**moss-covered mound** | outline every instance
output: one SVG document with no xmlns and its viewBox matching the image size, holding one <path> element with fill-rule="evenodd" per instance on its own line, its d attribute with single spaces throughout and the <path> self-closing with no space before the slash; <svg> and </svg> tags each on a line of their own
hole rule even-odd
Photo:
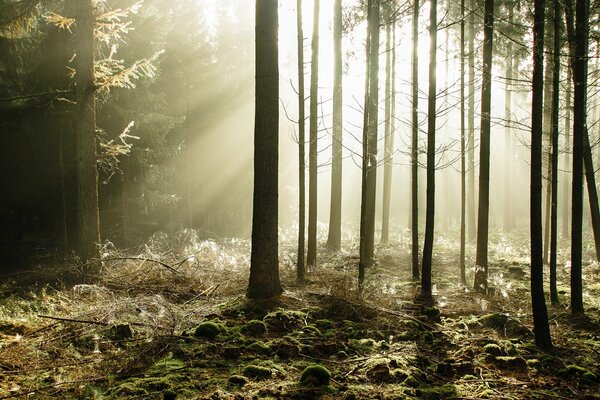
<svg viewBox="0 0 600 400">
<path fill-rule="evenodd" d="M 331 376 L 330 372 L 324 367 L 320 365 L 312 365 L 304 369 L 300 381 L 302 384 L 316 386 L 324 386 L 328 385 L 330 380 Z"/>
<path fill-rule="evenodd" d="M 201 323 L 195 328 L 194 332 L 194 336 L 198 337 L 202 337 L 210 339 L 213 339 L 220 334 L 224 330 L 224 326 L 219 323 L 211 321 L 206 321 Z"/>
</svg>

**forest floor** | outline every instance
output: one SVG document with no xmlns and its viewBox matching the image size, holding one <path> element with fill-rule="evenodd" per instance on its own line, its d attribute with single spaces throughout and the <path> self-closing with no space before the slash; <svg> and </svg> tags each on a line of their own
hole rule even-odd
<svg viewBox="0 0 600 400">
<path fill-rule="evenodd" d="M 281 243 L 281 276 L 286 290 L 282 298 L 269 302 L 248 302 L 244 296 L 249 264 L 249 242 L 240 240 L 198 241 L 190 230 L 171 238 L 157 235 L 146 245 L 135 251 L 135 260 L 107 246 L 94 279 L 84 284 L 68 284 L 67 276 L 76 278 L 85 265 L 44 266 L 27 272 L 2 277 L 0 288 L 0 399 L 378 399 L 600 399 L 600 264 L 590 261 L 584 266 L 586 318 L 573 319 L 568 311 L 568 264 L 559 264 L 560 306 L 548 306 L 555 349 L 545 353 L 535 348 L 531 329 L 527 235 L 523 234 L 491 238 L 491 292 L 485 296 L 460 284 L 456 242 L 439 237 L 436 243 L 434 259 L 434 305 L 415 301 L 419 286 L 410 279 L 410 246 L 406 234 L 377 249 L 377 264 L 368 271 L 366 289 L 360 298 L 356 290 L 356 247 L 337 253 L 321 251 L 319 266 L 309 273 L 309 283 L 299 286 L 294 281 L 294 239 Z M 469 261 L 474 255 L 474 248 L 468 247 Z M 468 280 L 473 278 L 473 268 L 468 268 Z"/>
</svg>

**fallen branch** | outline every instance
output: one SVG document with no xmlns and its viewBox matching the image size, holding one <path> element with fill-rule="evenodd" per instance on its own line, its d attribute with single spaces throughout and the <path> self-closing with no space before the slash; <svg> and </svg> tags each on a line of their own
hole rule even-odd
<svg viewBox="0 0 600 400">
<path fill-rule="evenodd" d="M 159 265 L 167 269 L 173 273 L 173 274 L 177 274 L 179 272 L 174 267 L 164 262 L 157 260 L 148 258 L 140 257 L 115 257 L 111 258 L 107 258 L 99 260 L 97 261 L 100 262 L 113 261 L 134 260 L 146 262 L 151 262 Z M 180 263 L 176 265 L 181 265 L 181 261 Z"/>
</svg>

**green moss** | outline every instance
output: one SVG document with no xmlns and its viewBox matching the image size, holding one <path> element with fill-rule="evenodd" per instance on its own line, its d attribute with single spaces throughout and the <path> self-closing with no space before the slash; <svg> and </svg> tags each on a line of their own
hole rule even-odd
<svg viewBox="0 0 600 400">
<path fill-rule="evenodd" d="M 229 377 L 228 382 L 233 385 L 240 386 L 244 386 L 248 381 L 246 377 L 238 375 L 233 375 Z"/>
<path fill-rule="evenodd" d="M 147 371 L 149 373 L 156 373 L 158 374 L 183 369 L 185 365 L 184 361 L 173 357 L 171 353 L 169 355 L 155 362 Z"/>
<path fill-rule="evenodd" d="M 440 386 L 421 388 L 417 389 L 416 393 L 419 399 L 430 400 L 436 400 L 441 399 L 452 398 L 457 396 L 457 391 L 455 386 L 451 384 L 445 384 L 447 385 Z"/>
<path fill-rule="evenodd" d="M 194 332 L 194 336 L 198 337 L 202 337 L 210 339 L 213 339 L 220 334 L 224 330 L 224 326 L 222 324 L 210 321 L 206 321 L 201 323 L 196 327 Z"/>
<path fill-rule="evenodd" d="M 304 369 L 300 381 L 302 384 L 316 386 L 324 386 L 328 385 L 330 380 L 331 376 L 330 372 L 324 367 L 320 365 L 311 365 Z"/>
<path fill-rule="evenodd" d="M 504 314 L 498 313 L 488 314 L 483 316 L 478 319 L 478 322 L 482 325 L 489 328 L 496 329 L 503 329 L 506 324 L 508 320 L 508 316 Z"/>
<path fill-rule="evenodd" d="M 177 396 L 177 392 L 171 389 L 168 389 L 163 392 L 163 400 L 176 400 Z"/>
<path fill-rule="evenodd" d="M 315 322 L 316 327 L 322 330 L 327 330 L 333 328 L 334 324 L 333 321 L 325 319 L 320 319 Z"/>
<path fill-rule="evenodd" d="M 526 360 L 519 356 L 494 356 L 494 362 L 499 368 L 506 369 L 526 369 L 527 365 Z"/>
<path fill-rule="evenodd" d="M 270 378 L 272 374 L 271 369 L 262 366 L 256 365 L 247 365 L 242 372 L 245 377 L 256 379 L 263 379 Z"/>
<path fill-rule="evenodd" d="M 314 325 L 313 324 L 309 324 L 301 329 L 301 332 L 305 334 L 306 335 L 316 336 L 320 336 L 322 335 L 320 330 Z"/>
<path fill-rule="evenodd" d="M 279 309 L 268 314 L 262 320 L 271 328 L 277 330 L 290 330 L 301 326 L 307 317 L 306 313 L 300 311 Z"/>
<path fill-rule="evenodd" d="M 585 380 L 589 382 L 598 382 L 598 377 L 588 369 L 584 367 L 576 365 L 567 365 L 562 369 L 558 372 L 561 376 L 570 377 L 577 377 L 581 379 Z"/>
<path fill-rule="evenodd" d="M 257 320 L 251 320 L 241 327 L 240 331 L 244 334 L 250 336 L 256 337 L 260 337 L 264 335 L 267 331 L 267 325 L 263 321 Z"/>
<path fill-rule="evenodd" d="M 498 344 L 494 343 L 488 343 L 490 344 L 486 344 L 483 348 L 483 351 L 487 354 L 498 356 L 505 355 L 504 351 Z"/>
<path fill-rule="evenodd" d="M 357 351 L 363 352 L 367 352 L 372 350 L 376 345 L 376 344 L 375 340 L 368 338 L 370 339 L 350 339 L 348 342 L 349 347 Z"/>
<path fill-rule="evenodd" d="M 136 396 L 140 398 L 146 398 L 150 395 L 147 390 L 139 386 L 138 380 L 133 380 L 122 383 L 115 387 L 111 394 L 119 398 L 125 396 Z"/>
<path fill-rule="evenodd" d="M 248 350 L 258 353 L 268 355 L 272 353 L 272 350 L 269 343 L 266 343 L 262 341 L 257 341 L 247 346 Z"/>
</svg>

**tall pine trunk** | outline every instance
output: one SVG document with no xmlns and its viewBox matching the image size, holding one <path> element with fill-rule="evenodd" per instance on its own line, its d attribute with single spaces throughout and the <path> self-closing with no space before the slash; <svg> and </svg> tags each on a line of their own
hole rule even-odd
<svg viewBox="0 0 600 400">
<path fill-rule="evenodd" d="M 544 91 L 543 125 L 543 129 L 545 144 L 546 167 L 545 192 L 546 196 L 545 203 L 544 226 L 543 255 L 543 260 L 544 264 L 549 264 L 550 236 L 551 204 L 552 192 L 552 153 L 551 149 L 552 143 L 552 95 L 554 62 L 553 58 L 548 57 L 545 62 Z M 551 29 L 546 29 L 545 36 L 547 40 L 545 40 L 547 51 L 550 51 L 554 35 L 552 24 Z"/>
<path fill-rule="evenodd" d="M 342 155 L 343 121 L 343 95 L 342 72 L 343 65 L 342 54 L 342 0 L 334 0 L 334 23 L 333 27 L 334 57 L 334 74 L 333 107 L 332 152 L 332 167 L 331 190 L 329 230 L 327 245 L 334 250 L 339 250 L 341 246 L 341 221 L 342 199 Z"/>
<path fill-rule="evenodd" d="M 96 163 L 96 111 L 94 65 L 94 23 L 95 14 L 92 0 L 70 0 L 70 6 L 76 21 L 73 31 L 75 37 L 76 49 L 75 66 L 77 72 L 75 76 L 77 100 L 75 122 L 76 137 L 77 193 L 77 223 L 78 229 L 77 254 L 82 260 L 86 261 L 98 255 L 98 245 L 100 241 L 98 197 L 98 175 Z"/>
<path fill-rule="evenodd" d="M 490 174 L 490 151 L 491 117 L 492 62 L 493 48 L 494 0 L 485 0 L 484 35 L 483 58 L 483 70 L 481 112 L 480 164 L 478 214 L 477 239 L 476 266 L 483 269 L 485 274 L 484 289 L 487 289 L 488 261 L 488 239 L 489 217 L 489 196 Z"/>
<path fill-rule="evenodd" d="M 299 228 L 298 235 L 297 264 L 296 269 L 298 282 L 304 281 L 305 277 L 305 210 L 306 206 L 305 153 L 305 90 L 304 67 L 304 40 L 303 27 L 302 0 L 297 0 L 297 35 L 298 99 L 299 115 L 298 119 L 299 131 L 298 137 L 299 185 Z"/>
<path fill-rule="evenodd" d="M 468 176 L 467 209 L 467 230 L 469 240 L 473 241 L 476 237 L 476 211 L 475 188 L 475 38 L 476 34 L 475 29 L 475 9 L 477 5 L 476 0 L 470 0 L 470 13 L 468 21 L 469 34 L 468 35 L 468 48 L 469 58 L 468 62 L 469 94 L 468 131 L 467 147 L 468 159 Z"/>
<path fill-rule="evenodd" d="M 432 260 L 435 220 L 435 180 L 436 138 L 436 102 L 437 88 L 436 75 L 437 53 L 437 0 L 432 0 L 430 6 L 430 24 L 429 28 L 430 38 L 429 84 L 428 97 L 428 122 L 427 171 L 427 187 L 426 210 L 425 237 L 424 241 L 422 271 L 421 284 L 421 295 L 424 297 L 431 297 L 432 293 Z"/>
<path fill-rule="evenodd" d="M 251 262 L 249 282 L 247 293 L 247 298 L 271 298 L 283 292 L 279 278 L 278 243 L 278 157 L 279 135 L 279 79 L 278 56 L 278 0 L 257 0 L 256 5 L 256 19 L 255 23 L 256 35 L 255 43 L 256 59 L 255 63 L 256 73 L 254 145 L 254 182 L 253 207 Z"/>
<path fill-rule="evenodd" d="M 543 247 L 541 235 L 542 231 L 542 159 L 543 147 L 542 142 L 543 130 L 542 123 L 544 79 L 543 74 L 544 42 L 545 0 L 535 0 L 533 41 L 534 45 L 533 64 L 532 122 L 531 155 L 530 218 L 531 262 L 531 284 L 532 310 L 534 322 L 534 332 L 536 345 L 543 349 L 550 349 L 552 345 L 543 288 Z"/>
<path fill-rule="evenodd" d="M 384 167 L 383 188 L 382 221 L 381 243 L 386 243 L 389 239 L 389 228 L 392 174 L 393 156 L 393 142 L 392 123 L 393 117 L 391 112 L 392 106 L 392 53 L 394 46 L 392 42 L 392 23 L 386 24 L 386 68 L 385 72 L 386 76 L 385 89 L 385 116 L 384 151 Z"/>
<path fill-rule="evenodd" d="M 560 87 L 560 62 L 561 36 L 560 3 L 558 0 L 554 0 L 553 11 L 554 34 L 553 47 L 553 62 L 554 66 L 552 82 L 553 83 L 552 106 L 552 155 L 551 162 L 552 168 L 551 179 L 551 211 L 550 258 L 550 292 L 552 304 L 559 304 L 557 285 L 557 250 L 558 228 L 558 218 L 557 214 L 558 210 L 558 174 L 559 130 L 559 109 Z"/>
<path fill-rule="evenodd" d="M 309 143 L 309 204 L 307 265 L 312 266 L 316 266 L 317 260 L 317 197 L 318 157 L 318 84 L 319 60 L 319 14 L 320 0 L 314 0 L 314 6 L 313 25 L 311 49 L 311 75 L 310 96 Z"/>
<path fill-rule="evenodd" d="M 367 81 L 365 112 L 363 134 L 363 167 L 361 207 L 360 248 L 359 273 L 359 287 L 363 288 L 366 267 L 372 264 L 374 252 L 375 201 L 376 190 L 377 146 L 378 102 L 379 41 L 379 16 L 380 4 L 379 0 L 368 0 L 368 12 Z"/>
<path fill-rule="evenodd" d="M 412 117 L 411 126 L 412 130 L 411 141 L 411 233 L 412 241 L 411 245 L 412 259 L 412 276 L 413 280 L 418 280 L 420 276 L 419 265 L 419 234 L 418 229 L 419 225 L 418 184 L 418 158 L 419 152 L 418 145 L 419 123 L 418 115 L 419 97 L 419 69 L 418 46 L 419 18 L 419 0 L 413 0 L 412 42 Z"/>
<path fill-rule="evenodd" d="M 461 198 L 460 202 L 461 206 L 460 227 L 460 268 L 461 282 L 466 285 L 465 259 L 466 225 L 466 140 L 465 117 L 465 0 L 461 0 L 460 46 L 460 121 L 461 143 Z"/>
<path fill-rule="evenodd" d="M 570 153 L 571 131 L 572 126 L 571 115 L 572 93 L 571 89 L 572 79 L 571 63 L 567 63 L 567 78 L 565 90 L 565 107 L 564 148 L 564 159 L 563 163 L 564 167 L 562 182 L 563 182 L 562 201 L 562 235 L 565 239 L 569 236 L 570 220 L 570 216 L 569 197 L 571 184 L 569 171 L 571 163 Z"/>
</svg>

